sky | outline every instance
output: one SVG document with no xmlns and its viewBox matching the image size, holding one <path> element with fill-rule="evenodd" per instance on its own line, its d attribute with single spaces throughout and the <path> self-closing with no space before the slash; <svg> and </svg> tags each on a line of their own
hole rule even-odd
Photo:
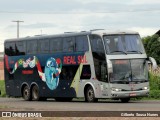
<svg viewBox="0 0 160 120">
<path fill-rule="evenodd" d="M 16 38 L 17 36 L 17 23 L 12 21 L 18 21 L 16 20 L 25 21 L 20 23 L 19 29 L 19 36 L 22 37 L 32 36 L 36 35 L 45 34 L 51 35 L 52 34 L 57 34 L 67 32 L 84 31 L 88 31 L 94 29 L 100 29 L 113 30 L 111 31 L 118 30 L 131 30 L 136 31 L 140 33 L 141 37 L 152 35 L 160 29 L 160 0 L 0 0 L 0 52 L 2 52 L 4 48 L 3 45 L 5 39 Z"/>
</svg>

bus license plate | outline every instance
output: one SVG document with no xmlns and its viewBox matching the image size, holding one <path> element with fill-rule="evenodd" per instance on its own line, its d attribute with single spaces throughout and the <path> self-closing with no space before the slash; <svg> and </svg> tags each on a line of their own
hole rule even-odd
<svg viewBox="0 0 160 120">
<path fill-rule="evenodd" d="M 136 93 L 130 93 L 129 96 L 136 96 Z"/>
</svg>

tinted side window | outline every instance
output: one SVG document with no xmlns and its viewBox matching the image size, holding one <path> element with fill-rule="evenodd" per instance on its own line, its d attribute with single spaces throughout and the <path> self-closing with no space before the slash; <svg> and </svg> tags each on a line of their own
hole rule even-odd
<svg viewBox="0 0 160 120">
<path fill-rule="evenodd" d="M 30 40 L 28 41 L 27 42 L 27 53 L 29 54 L 33 54 L 37 53 L 37 40 Z"/>
<path fill-rule="evenodd" d="M 60 76 L 60 80 L 71 80 L 71 82 L 74 78 L 77 72 L 79 66 L 77 65 L 72 65 L 70 66 L 63 66 L 62 69 Z"/>
<path fill-rule="evenodd" d="M 63 48 L 63 43 L 61 38 L 53 38 L 55 39 L 51 39 L 50 42 L 50 48 L 51 52 L 62 52 Z"/>
<path fill-rule="evenodd" d="M 66 37 L 68 38 L 63 38 L 63 51 L 66 52 L 71 52 L 75 51 L 75 38 L 73 37 Z"/>
<path fill-rule="evenodd" d="M 5 54 L 9 56 L 14 56 L 15 54 L 15 43 L 13 42 L 6 42 L 5 45 Z"/>
<path fill-rule="evenodd" d="M 90 65 L 83 65 L 82 73 L 81 74 L 80 79 L 90 79 L 91 77 L 91 72 Z"/>
<path fill-rule="evenodd" d="M 89 49 L 88 44 L 88 40 L 87 36 L 79 36 L 77 37 L 76 38 L 76 47 L 75 45 L 76 51 L 88 51 Z"/>
<path fill-rule="evenodd" d="M 99 36 L 93 35 L 91 36 L 90 37 L 91 45 L 93 53 L 94 52 L 99 52 L 104 53 L 104 49 L 103 45 L 102 40 Z"/>
<path fill-rule="evenodd" d="M 38 52 L 43 53 L 48 53 L 49 51 L 49 39 L 45 40 L 46 39 L 41 39 L 43 40 L 39 40 L 38 43 Z"/>
<path fill-rule="evenodd" d="M 16 41 L 15 49 L 16 55 L 25 55 L 26 49 L 26 41 L 18 41 L 17 43 Z"/>
</svg>

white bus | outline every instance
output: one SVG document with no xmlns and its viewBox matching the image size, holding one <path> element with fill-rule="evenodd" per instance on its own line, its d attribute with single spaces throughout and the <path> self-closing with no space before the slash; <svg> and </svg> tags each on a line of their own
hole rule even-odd
<svg viewBox="0 0 160 120">
<path fill-rule="evenodd" d="M 86 31 L 75 33 L 67 33 L 56 35 L 50 35 L 30 37 L 15 39 L 9 39 L 5 41 L 5 54 L 4 58 L 5 79 L 6 91 L 7 95 L 12 96 L 18 97 L 22 96 L 26 100 L 45 100 L 48 98 L 54 98 L 58 101 L 70 101 L 74 98 L 84 98 L 88 102 L 95 102 L 99 100 L 97 99 L 104 98 L 119 99 L 123 102 L 127 102 L 131 99 L 129 98 L 148 96 L 149 92 L 148 61 L 150 61 L 153 65 L 153 67 L 156 67 L 156 63 L 154 59 L 146 55 L 141 39 L 138 33 L 136 32 L 125 31 L 109 32 L 105 30 L 90 30 L 92 31 L 84 32 Z"/>
</svg>

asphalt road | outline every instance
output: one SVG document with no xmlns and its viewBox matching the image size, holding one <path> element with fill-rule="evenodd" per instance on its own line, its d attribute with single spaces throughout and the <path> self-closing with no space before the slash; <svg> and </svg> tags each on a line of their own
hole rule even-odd
<svg viewBox="0 0 160 120">
<path fill-rule="evenodd" d="M 156 100 L 138 101 L 131 101 L 128 103 L 122 103 L 119 101 L 114 101 L 108 100 L 104 101 L 100 101 L 97 103 L 87 103 L 81 100 L 75 100 L 71 102 L 57 102 L 53 99 L 50 99 L 46 101 L 24 101 L 23 99 L 19 98 L 0 98 L 0 110 L 12 110 L 37 111 L 160 111 L 160 101 Z"/>
</svg>

